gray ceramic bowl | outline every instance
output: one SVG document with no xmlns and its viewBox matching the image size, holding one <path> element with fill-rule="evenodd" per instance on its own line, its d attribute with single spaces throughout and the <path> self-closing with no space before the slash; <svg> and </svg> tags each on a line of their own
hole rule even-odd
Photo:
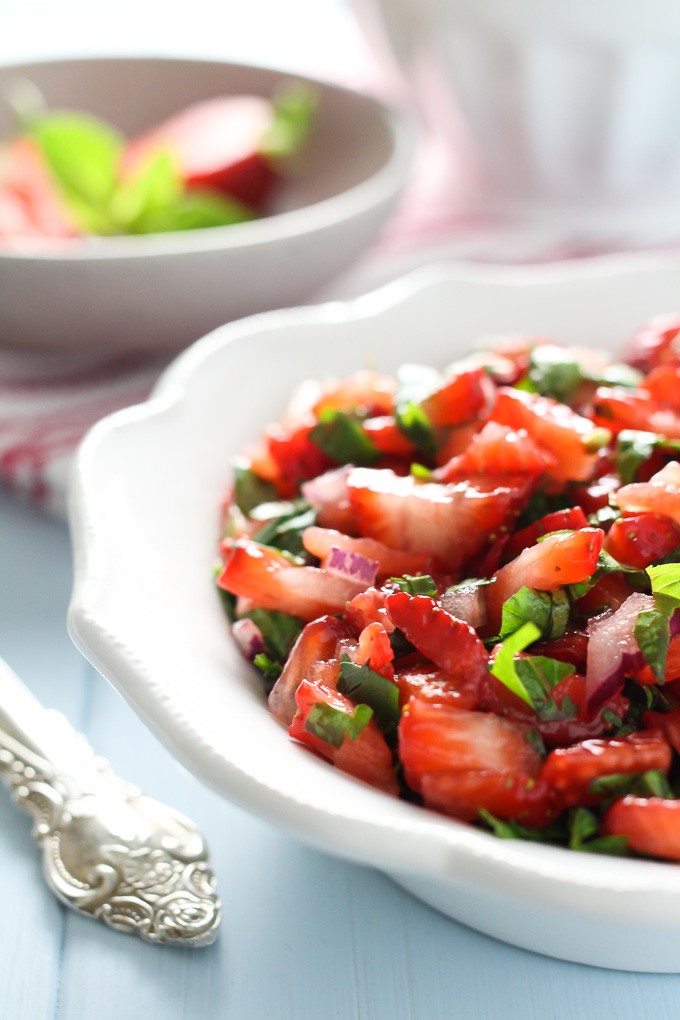
<svg viewBox="0 0 680 1020">
<path fill-rule="evenodd" d="M 258 311 L 299 303 L 350 264 L 370 243 L 389 216 L 408 177 L 413 147 L 413 132 L 400 116 L 368 96 L 320 81 L 312 81 L 319 100 L 314 130 L 306 153 L 306 171 L 280 187 L 273 215 L 240 225 L 156 235 L 81 239 L 65 248 L 31 252 L 0 249 L 0 343 L 10 346 L 71 350 L 98 347 L 114 350 L 175 351 L 221 323 Z M 128 134 L 137 133 L 191 103 L 217 95 L 243 93 L 271 96 L 277 85 L 292 76 L 274 69 L 195 59 L 110 57 L 46 61 L 0 68 L 0 92 L 16 77 L 28 78 L 38 86 L 50 106 L 86 110 L 105 118 Z M 9 129 L 9 110 L 0 111 L 0 137 Z"/>
</svg>

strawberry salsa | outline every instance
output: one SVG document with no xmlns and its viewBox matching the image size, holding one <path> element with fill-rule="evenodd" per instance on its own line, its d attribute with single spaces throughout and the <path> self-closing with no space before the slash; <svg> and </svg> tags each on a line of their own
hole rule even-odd
<svg viewBox="0 0 680 1020">
<path fill-rule="evenodd" d="M 652 321 L 628 340 L 619 363 L 593 350 L 560 347 L 546 338 L 495 338 L 474 354 L 441 370 L 418 364 L 403 365 L 394 377 L 366 370 L 336 381 L 306 381 L 297 389 L 281 421 L 268 427 L 261 442 L 234 465 L 233 486 L 225 503 L 217 582 L 239 648 L 261 673 L 271 711 L 294 739 L 345 772 L 384 791 L 504 837 L 539 840 L 573 849 L 680 861 L 680 317 Z"/>
</svg>

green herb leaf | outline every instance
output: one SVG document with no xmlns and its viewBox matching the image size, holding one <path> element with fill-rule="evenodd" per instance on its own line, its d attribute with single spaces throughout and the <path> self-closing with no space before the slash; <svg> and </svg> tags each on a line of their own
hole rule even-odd
<svg viewBox="0 0 680 1020">
<path fill-rule="evenodd" d="M 657 608 L 665 612 L 671 612 L 680 605 L 680 563 L 665 563 L 646 567 L 646 573 L 649 577 Z"/>
<path fill-rule="evenodd" d="M 633 482 L 641 465 L 649 459 L 654 451 L 658 447 L 676 451 L 680 449 L 680 441 L 668 439 L 663 435 L 646 431 L 634 430 L 623 430 L 618 434 L 615 452 L 615 462 L 617 471 L 624 485 Z"/>
<path fill-rule="evenodd" d="M 271 160 L 280 160 L 298 153 L 310 135 L 318 105 L 318 97 L 315 90 L 303 82 L 293 82 L 277 91 L 273 98 L 273 118 L 261 142 L 260 149 L 261 154 Z"/>
<path fill-rule="evenodd" d="M 268 521 L 254 536 L 254 540 L 261 544 L 276 548 L 295 557 L 305 558 L 307 554 L 302 541 L 302 533 L 316 522 L 317 512 L 303 498 L 282 504 L 260 504 L 251 511 L 251 518 L 256 519 L 269 508 L 274 510 L 278 506 L 281 512 Z"/>
<path fill-rule="evenodd" d="M 355 663 L 347 655 L 343 655 L 337 689 L 355 702 L 370 705 L 380 728 L 384 733 L 389 733 L 395 729 L 400 719 L 399 698 L 399 688 L 396 684 L 368 666 Z"/>
<path fill-rule="evenodd" d="M 551 593 L 535 590 L 524 586 L 503 604 L 500 636 L 502 640 L 513 633 L 525 623 L 531 621 L 537 626 L 544 637 L 554 639 L 564 634 L 569 618 L 570 606 L 566 593 L 558 589 Z"/>
<path fill-rule="evenodd" d="M 516 669 L 515 655 L 522 651 L 541 637 L 541 632 L 538 626 L 532 622 L 526 622 L 504 640 L 498 649 L 490 669 L 491 673 L 509 689 L 533 709 L 536 709 L 532 699 Z"/>
<path fill-rule="evenodd" d="M 634 630 L 634 637 L 645 660 L 659 682 L 663 683 L 665 675 L 665 669 L 670 639 L 670 628 L 668 616 L 657 609 L 642 610 L 638 613 Z"/>
<path fill-rule="evenodd" d="M 436 449 L 436 443 L 432 425 L 427 415 L 421 406 L 422 402 L 440 387 L 443 381 L 442 375 L 432 367 L 413 363 L 404 363 L 397 372 L 397 391 L 395 399 L 395 416 L 399 428 L 417 448 L 428 455 L 432 455 Z"/>
<path fill-rule="evenodd" d="M 575 666 L 544 656 L 528 656 L 516 658 L 514 663 L 516 672 L 529 696 L 532 704 L 539 718 L 543 721 L 568 718 L 573 718 L 577 713 L 577 707 L 566 697 L 559 708 L 551 695 L 552 690 L 559 682 L 575 672 Z"/>
<path fill-rule="evenodd" d="M 266 680 L 273 682 L 277 680 L 281 673 L 283 668 L 279 662 L 275 662 L 265 653 L 257 653 L 253 659 L 253 663 L 263 675 Z"/>
<path fill-rule="evenodd" d="M 437 587 L 433 579 L 430 575 L 414 575 L 406 574 L 400 577 L 394 577 L 390 578 L 391 582 L 396 584 L 401 590 L 406 592 L 410 595 L 424 595 L 434 598 L 437 596 Z"/>
<path fill-rule="evenodd" d="M 265 647 L 265 652 L 273 661 L 285 662 L 296 640 L 304 625 L 304 621 L 297 617 L 283 612 L 259 608 L 255 608 L 243 615 L 253 621 L 260 631 Z"/>
<path fill-rule="evenodd" d="M 82 230 L 95 233 L 115 233 L 116 227 L 111 215 L 110 204 L 117 185 L 118 167 L 124 144 L 123 136 L 109 125 L 95 117 L 68 112 L 52 113 L 34 120 L 31 127 L 31 135 L 37 143 L 48 168 L 64 199 Z"/>
<path fill-rule="evenodd" d="M 362 428 L 361 420 L 358 416 L 337 410 L 331 409 L 324 412 L 317 423 L 309 432 L 309 437 L 312 442 L 338 465 L 350 464 L 359 465 L 370 465 L 380 458 L 380 451 Z"/>
<path fill-rule="evenodd" d="M 485 809 L 479 809 L 478 814 L 480 818 L 488 827 L 496 837 L 504 839 L 521 839 L 541 843 L 564 842 L 566 837 L 563 827 L 558 823 L 543 829 L 538 829 L 521 825 L 520 823 L 513 821 L 505 821 L 497 818 Z"/>
<path fill-rule="evenodd" d="M 549 344 L 538 344 L 532 348 L 530 356 L 531 365 L 528 378 L 538 392 L 566 403 L 583 381 L 599 385 L 634 387 L 638 385 L 642 377 L 640 373 L 629 365 L 618 363 L 606 366 L 596 371 L 591 371 L 571 356 L 568 349 Z"/>
<path fill-rule="evenodd" d="M 418 450 L 432 456 L 436 450 L 436 442 L 433 429 L 428 417 L 420 405 L 410 402 L 397 404 L 395 414 L 397 424 L 402 433 L 411 441 Z"/>
<path fill-rule="evenodd" d="M 305 729 L 309 732 L 330 744 L 337 749 L 341 747 L 346 736 L 353 741 L 357 738 L 373 716 L 373 710 L 366 704 L 358 704 L 351 715 L 340 709 L 319 702 L 314 705 L 309 714 L 305 723 Z"/>
<path fill-rule="evenodd" d="M 278 499 L 278 493 L 275 487 L 269 482 L 256 475 L 250 468 L 238 462 L 233 467 L 234 491 L 234 498 L 238 507 L 244 514 L 249 515 L 254 508 L 262 503 L 272 502 Z"/>
<path fill-rule="evenodd" d="M 225 195 L 206 190 L 191 189 L 179 192 L 174 200 L 165 206 L 155 206 L 145 209 L 143 213 L 129 228 L 130 232 L 141 234 L 174 232 L 234 225 L 252 220 L 256 217 L 255 212 L 240 202 Z"/>
</svg>

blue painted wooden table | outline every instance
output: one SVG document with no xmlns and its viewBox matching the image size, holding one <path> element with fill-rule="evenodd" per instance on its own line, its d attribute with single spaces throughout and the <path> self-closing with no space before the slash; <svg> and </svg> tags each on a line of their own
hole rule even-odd
<svg viewBox="0 0 680 1020">
<path fill-rule="evenodd" d="M 194 818 L 208 840 L 224 906 L 224 923 L 216 945 L 194 951 L 153 947 L 62 909 L 44 885 L 28 819 L 0 792 L 0 1020 L 224 1020 L 487 1020 L 552 1020 L 615 1017 L 620 1020 L 676 1020 L 680 1015 L 680 977 L 616 973 L 550 960 L 493 941 L 446 918 L 418 902 L 379 873 L 313 851 L 217 797 L 180 768 L 121 699 L 77 653 L 66 633 L 65 618 L 71 583 L 71 549 L 67 527 L 0 489 L 0 652 L 45 705 L 63 710 L 122 776 Z M 179 16 L 157 0 L 90 5 L 66 0 L 57 9 L 33 0 L 4 0 L 0 5 L 0 61 L 78 51 L 182 49 L 229 57 L 293 64 L 313 46 L 317 68 L 323 66 L 324 52 L 353 41 L 341 0 L 293 0 L 285 5 L 259 0 L 243 5 L 197 0 Z M 265 32 L 262 11 L 268 3 L 272 15 Z"/>
<path fill-rule="evenodd" d="M 225 910 L 220 936 L 212 947 L 192 950 L 154 947 L 63 909 L 43 884 L 29 821 L 0 790 L 0 1019 L 5 1020 L 188 1020 L 213 1017 L 243 1020 L 398 1020 L 461 1020 L 495 1018 L 534 1020 L 615 1017 L 620 1020 L 676 1020 L 680 1013 L 680 976 L 617 973 L 554 961 L 494 941 L 435 913 L 378 873 L 311 850 L 217 797 L 182 770 L 103 679 L 81 658 L 65 632 L 65 615 L 70 590 L 71 550 L 67 527 L 0 490 L 0 652 L 45 705 L 63 710 L 120 775 L 193 817 L 208 840 Z"/>
</svg>

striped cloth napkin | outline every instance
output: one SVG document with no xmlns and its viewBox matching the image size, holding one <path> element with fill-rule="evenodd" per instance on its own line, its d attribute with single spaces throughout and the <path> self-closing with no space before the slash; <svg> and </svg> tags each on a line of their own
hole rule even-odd
<svg viewBox="0 0 680 1020">
<path fill-rule="evenodd" d="M 84 433 L 100 418 L 117 409 L 145 400 L 166 362 L 140 357 L 116 358 L 11 349 L 9 337 L 4 347 L 0 342 L 0 483 L 56 514 L 64 515 L 71 458 Z M 370 251 L 347 272 L 316 294 L 309 295 L 308 303 L 359 295 L 418 266 L 445 259 L 494 263 L 528 263 L 614 250 L 620 243 L 603 238 L 585 245 L 580 238 L 558 236 L 551 228 L 528 227 L 525 223 L 492 221 L 468 212 L 469 181 L 464 158 L 434 129 L 424 133 L 412 181 L 392 219 Z"/>
</svg>

